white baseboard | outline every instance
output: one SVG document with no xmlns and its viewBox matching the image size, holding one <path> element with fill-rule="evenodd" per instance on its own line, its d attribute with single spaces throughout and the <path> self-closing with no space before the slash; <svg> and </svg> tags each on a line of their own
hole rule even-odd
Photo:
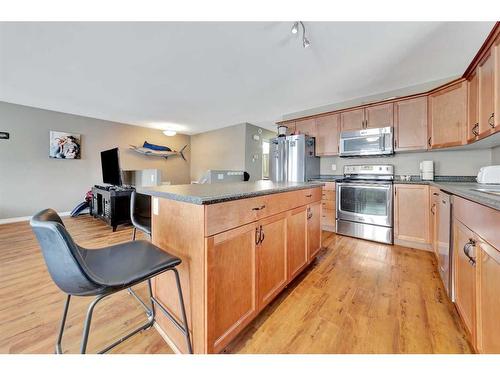
<svg viewBox="0 0 500 375">
<path fill-rule="evenodd" d="M 28 221 L 30 220 L 32 216 L 24 216 L 22 217 L 16 217 L 10 218 L 0 219 L 0 225 L 5 224 L 20 222 L 24 221 Z M 63 217 L 65 216 L 69 216 L 71 213 L 71 211 L 66 211 L 68 212 L 58 212 L 58 215 Z"/>
</svg>

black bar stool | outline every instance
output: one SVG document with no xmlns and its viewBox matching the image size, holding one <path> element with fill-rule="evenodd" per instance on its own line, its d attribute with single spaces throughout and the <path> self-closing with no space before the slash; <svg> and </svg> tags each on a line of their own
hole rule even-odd
<svg viewBox="0 0 500 375">
<path fill-rule="evenodd" d="M 150 309 L 141 301 L 148 318 L 148 322 L 101 350 L 100 354 L 109 351 L 117 345 L 141 331 L 150 328 L 155 323 L 155 305 L 159 308 L 185 336 L 189 353 L 193 353 L 179 275 L 176 267 L 181 263 L 181 259 L 165 252 L 147 241 L 132 241 L 95 250 L 88 250 L 79 246 L 72 240 L 61 219 L 53 209 L 47 209 L 38 213 L 31 219 L 30 223 L 40 244 L 47 267 L 53 280 L 60 289 L 67 294 L 64 310 L 58 335 L 55 350 L 59 354 L 63 352 L 61 344 L 71 297 L 76 296 L 97 296 L 89 305 L 84 325 L 80 350 L 83 355 L 86 351 L 93 311 L 98 302 L 110 295 L 129 288 L 147 280 L 151 305 Z M 151 278 L 167 271 L 172 271 L 175 276 L 182 317 L 182 322 L 178 322 L 152 294 Z"/>
<path fill-rule="evenodd" d="M 137 229 L 141 230 L 151 238 L 151 232 L 152 234 L 151 225 L 151 197 L 143 194 L 137 193 L 134 190 L 131 195 L 130 205 L 130 209 L 131 221 L 134 227 L 132 240 L 136 240 L 136 233 Z"/>
</svg>

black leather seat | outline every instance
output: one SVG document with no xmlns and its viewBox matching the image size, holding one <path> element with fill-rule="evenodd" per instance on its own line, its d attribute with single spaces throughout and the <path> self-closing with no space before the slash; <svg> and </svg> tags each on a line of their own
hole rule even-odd
<svg viewBox="0 0 500 375">
<path fill-rule="evenodd" d="M 155 311 L 154 306 L 157 305 L 177 326 L 186 336 L 189 351 L 192 352 L 183 299 L 178 273 L 175 267 L 181 263 L 181 259 L 165 252 L 147 241 L 133 241 L 94 250 L 86 249 L 77 245 L 67 231 L 61 219 L 53 209 L 46 209 L 33 216 L 30 223 L 41 247 L 44 258 L 50 274 L 57 286 L 68 295 L 66 303 L 56 348 L 57 354 L 62 352 L 61 343 L 69 302 L 71 296 L 98 296 L 89 307 L 82 340 L 81 352 L 85 354 L 92 314 L 95 304 L 103 298 L 121 290 L 129 288 L 141 282 L 147 281 L 151 300 L 151 310 L 130 290 L 146 310 L 148 322 L 130 334 L 109 346 L 101 352 L 106 352 L 125 339 L 142 330 L 150 327 L 154 323 Z M 183 324 L 178 323 L 158 301 L 153 297 L 151 287 L 151 278 L 165 271 L 173 271 L 176 277 L 176 281 L 183 318 Z"/>
<path fill-rule="evenodd" d="M 131 221 L 134 227 L 133 234 L 133 240 L 135 240 L 137 228 L 151 237 L 151 197 L 147 195 L 141 194 L 134 191 L 131 193 L 130 208 Z"/>
</svg>

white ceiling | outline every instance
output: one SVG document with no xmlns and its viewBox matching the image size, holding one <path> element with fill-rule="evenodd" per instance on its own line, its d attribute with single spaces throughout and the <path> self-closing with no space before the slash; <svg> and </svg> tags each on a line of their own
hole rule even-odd
<svg viewBox="0 0 500 375">
<path fill-rule="evenodd" d="M 462 74 L 492 28 L 495 22 L 305 22 L 311 46 L 304 50 L 299 35 L 290 34 L 292 22 L 184 22 L 163 22 L 159 23 L 0 23 L 0 100 L 15 103 L 97 118 L 145 126 L 156 126 L 160 123 L 175 123 L 181 133 L 193 134 L 242 122 L 249 122 L 269 127 L 285 114 Z"/>
</svg>

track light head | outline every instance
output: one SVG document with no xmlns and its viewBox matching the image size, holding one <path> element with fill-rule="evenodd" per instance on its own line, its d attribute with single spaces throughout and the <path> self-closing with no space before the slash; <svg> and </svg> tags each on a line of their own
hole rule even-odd
<svg viewBox="0 0 500 375">
<path fill-rule="evenodd" d="M 293 34 L 297 34 L 299 29 L 299 22 L 297 21 L 296 23 L 295 21 L 292 27 L 291 32 Z"/>
<path fill-rule="evenodd" d="M 310 46 L 310 42 L 304 35 L 303 40 L 303 46 L 304 48 L 308 48 Z"/>
</svg>

